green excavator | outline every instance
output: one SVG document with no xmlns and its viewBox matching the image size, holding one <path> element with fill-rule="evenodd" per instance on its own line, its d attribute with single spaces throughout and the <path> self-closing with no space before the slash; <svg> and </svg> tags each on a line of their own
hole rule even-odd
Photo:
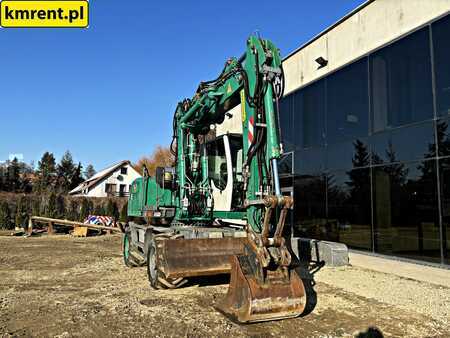
<svg viewBox="0 0 450 338">
<path fill-rule="evenodd" d="M 271 41 L 252 35 L 247 41 L 246 51 L 242 57 L 229 59 L 217 79 L 201 83 L 192 99 L 186 99 L 178 104 L 173 119 L 173 140 L 171 149 L 176 159 L 174 167 L 157 169 L 155 177 L 150 177 L 144 167 L 144 176 L 133 182 L 130 191 L 128 210 L 130 220 L 123 238 L 123 254 L 125 263 L 129 266 L 146 265 L 151 286 L 157 289 L 173 289 L 183 285 L 192 277 L 230 273 L 230 285 L 226 296 L 215 308 L 237 322 L 246 323 L 297 317 L 303 313 L 306 302 L 305 287 L 298 271 L 298 259 L 290 247 L 291 235 L 285 224 L 287 215 L 293 204 L 293 198 L 281 193 L 277 163 L 282 155 L 278 115 L 278 102 L 282 97 L 284 89 L 284 77 L 280 52 Z M 242 133 L 217 135 L 216 129 L 241 104 Z"/>
</svg>

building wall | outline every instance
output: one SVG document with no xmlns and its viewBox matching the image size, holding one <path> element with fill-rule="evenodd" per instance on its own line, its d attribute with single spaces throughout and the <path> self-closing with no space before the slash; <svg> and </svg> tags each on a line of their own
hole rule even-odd
<svg viewBox="0 0 450 338">
<path fill-rule="evenodd" d="M 379 39 L 380 46 L 373 46 L 362 56 L 358 53 L 342 67 L 330 65 L 334 71 L 321 70 L 284 97 L 281 103 L 281 116 L 283 143 L 293 158 L 293 166 L 284 171 L 283 185 L 294 189 L 294 228 L 298 235 L 343 242 L 353 248 L 437 263 L 450 264 L 450 117 L 450 46 L 447 41 L 450 34 L 449 5 L 445 9 L 444 16 L 441 11 L 432 12 L 441 1 L 422 1 L 414 13 L 404 10 L 402 20 L 410 23 L 408 33 L 401 25 L 395 26 L 398 32 L 385 32 L 391 40 Z M 386 14 L 386 25 L 392 27 L 389 16 L 399 17 L 393 6 L 404 2 L 377 0 L 361 10 L 366 12 L 371 8 Z M 378 37 L 378 31 L 365 31 L 364 39 L 369 40 L 371 36 Z M 423 12 L 429 21 L 423 22 Z M 372 21 L 379 15 L 374 11 Z M 414 6 L 417 1 L 407 1 Z M 304 49 L 315 47 L 313 43 Z M 431 11 L 435 16 L 427 16 Z M 293 75 L 286 71 L 288 77 Z"/>
<path fill-rule="evenodd" d="M 281 116 L 283 143 L 290 159 L 282 163 L 292 163 L 281 170 L 283 186 L 294 190 L 295 204 L 293 222 L 297 235 L 344 242 L 353 248 L 438 263 L 450 264 L 450 134 L 447 130 L 450 123 L 450 47 L 447 41 L 450 34 L 450 0 L 374 0 L 366 4 L 317 38 L 284 58 L 283 64 L 286 78 L 285 98 L 281 101 Z M 217 128 L 218 134 L 241 131 L 240 113 L 235 113 L 231 121 Z M 319 57 L 327 59 L 329 64 L 320 70 L 315 60 Z"/>
<path fill-rule="evenodd" d="M 118 193 L 120 184 L 126 185 L 125 189 L 125 193 L 128 194 L 129 192 L 129 187 L 135 179 L 141 176 L 131 165 L 126 165 L 122 167 L 127 168 L 127 175 L 121 174 L 121 168 L 119 168 L 115 171 L 109 176 L 98 184 L 91 190 L 90 190 L 86 196 L 91 197 L 107 197 L 106 188 L 106 184 L 117 184 L 116 190 Z"/>
<path fill-rule="evenodd" d="M 450 0 L 376 0 L 371 3 L 310 44 L 298 51 L 292 53 L 284 59 L 283 65 L 286 78 L 286 86 L 285 95 L 333 71 L 379 47 L 398 38 L 416 28 L 450 11 Z M 328 65 L 318 70 L 318 65 L 315 61 L 319 56 L 328 60 Z"/>
<path fill-rule="evenodd" d="M 318 79 L 340 68 L 354 60 L 398 38 L 416 28 L 450 11 L 450 0 L 376 0 L 365 7 L 307 46 L 291 53 L 284 59 L 283 64 L 286 84 L 285 95 Z M 240 105 L 232 110 L 233 117 L 225 120 L 223 124 L 217 126 L 217 135 L 232 133 L 242 133 Z M 318 70 L 318 65 L 315 61 L 319 56 L 328 60 L 328 65 Z"/>
</svg>

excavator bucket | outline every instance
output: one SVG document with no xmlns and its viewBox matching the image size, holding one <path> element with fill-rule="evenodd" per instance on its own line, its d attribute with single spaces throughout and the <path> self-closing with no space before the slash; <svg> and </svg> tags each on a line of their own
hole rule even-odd
<svg viewBox="0 0 450 338">
<path fill-rule="evenodd" d="M 184 239 L 166 240 L 158 242 L 159 258 L 160 270 L 169 278 L 173 278 L 203 276 L 229 273 L 231 268 L 230 261 L 230 257 L 237 254 L 242 254 L 244 245 L 245 238 L 207 238 L 205 239 Z"/>
<path fill-rule="evenodd" d="M 254 255 L 245 254 L 247 255 L 234 255 L 231 259 L 231 276 L 229 288 L 226 297 L 216 308 L 225 315 L 235 322 L 242 323 L 249 323 L 293 318 L 301 315 L 305 308 L 306 302 L 305 289 L 302 281 L 295 270 L 279 266 L 273 270 L 269 268 L 262 268 Z"/>
</svg>

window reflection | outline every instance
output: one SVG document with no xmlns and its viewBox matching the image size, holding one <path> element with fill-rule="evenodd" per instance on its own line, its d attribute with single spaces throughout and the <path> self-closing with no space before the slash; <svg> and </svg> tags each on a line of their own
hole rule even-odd
<svg viewBox="0 0 450 338">
<path fill-rule="evenodd" d="M 367 139 L 357 139 L 352 142 L 344 142 L 332 145 L 327 145 L 327 169 L 333 170 L 340 169 L 349 169 L 362 167 L 366 167 L 370 165 L 370 154 L 369 147 Z"/>
<path fill-rule="evenodd" d="M 450 114 L 450 61 L 449 63 L 450 49 L 449 39 L 450 33 L 450 15 L 431 25 L 432 29 L 434 50 L 434 54 L 436 81 L 437 109 L 438 116 L 446 116 Z"/>
<path fill-rule="evenodd" d="M 296 175 L 294 178 L 294 235 L 307 238 L 311 238 L 333 240 L 333 238 L 329 237 L 332 233 L 328 229 L 326 214 L 326 180 L 324 175 Z"/>
<path fill-rule="evenodd" d="M 326 150 L 325 147 L 315 148 L 299 151 L 294 152 L 294 171 L 296 174 L 309 175 L 316 175 L 320 174 L 325 170 L 326 154 Z"/>
<path fill-rule="evenodd" d="M 374 134 L 370 137 L 371 149 L 373 156 L 373 165 L 401 161 L 412 161 L 433 157 L 432 153 L 435 148 L 435 142 L 432 122 L 426 122 L 418 125 L 410 126 L 407 128 L 400 128 L 387 132 Z"/>
<path fill-rule="evenodd" d="M 293 102 L 293 95 L 290 95 L 283 98 L 279 103 L 280 114 L 279 115 L 280 119 L 281 131 L 281 136 L 284 149 L 287 152 L 295 150 L 295 143 L 293 127 L 294 127 Z"/>
<path fill-rule="evenodd" d="M 447 264 L 450 264 L 450 159 L 443 159 L 439 161 L 440 163 L 440 172 L 441 194 L 441 207 L 443 227 L 443 239 L 444 259 Z"/>
<path fill-rule="evenodd" d="M 448 128 L 450 120 L 446 119 L 440 119 L 436 121 L 437 136 L 438 142 L 439 156 L 442 157 L 450 156 L 450 132 Z M 434 150 L 434 155 L 436 152 L 436 150 Z"/>
<path fill-rule="evenodd" d="M 372 131 L 376 132 L 411 123 L 433 118 L 432 86 L 429 35 L 429 28 L 424 28 L 391 45 L 384 48 L 370 56 L 372 109 Z"/>
<path fill-rule="evenodd" d="M 370 198 L 366 198 L 371 195 L 370 182 L 370 168 L 347 171 L 338 171 L 330 173 L 327 178 L 328 221 L 329 228 L 335 231 L 335 238 L 353 248 L 371 250 L 372 246 L 371 223 L 371 207 Z"/>
<path fill-rule="evenodd" d="M 414 259 L 422 259 L 436 262 L 440 262 L 440 244 L 437 202 L 436 171 L 434 160 L 408 164 L 400 163 L 381 167 L 373 168 L 373 193 L 375 240 L 375 252 L 398 255 Z"/>
<path fill-rule="evenodd" d="M 294 100 L 294 119 L 297 142 L 303 148 L 307 148 L 315 146 L 320 146 L 325 144 L 325 81 L 321 80 L 295 93 Z"/>
<path fill-rule="evenodd" d="M 281 104 L 281 124 L 285 149 L 294 153 L 294 169 L 288 167 L 292 162 L 280 162 L 283 186 L 291 185 L 295 196 L 293 219 L 296 235 L 343 242 L 350 247 L 434 262 L 441 262 L 440 249 L 444 247 L 444 261 L 450 265 L 450 130 L 450 46 L 448 39 L 450 32 L 450 15 L 408 36 L 284 98 Z M 436 85 L 437 121 L 433 109 L 430 28 L 432 31 Z M 440 231 L 437 189 L 438 180 L 437 161 L 439 159 L 441 203 L 444 243 L 440 241 Z"/>
<path fill-rule="evenodd" d="M 293 152 L 289 153 L 287 153 L 283 154 L 281 158 L 278 161 L 278 171 L 280 176 L 292 175 L 293 173 Z"/>
<path fill-rule="evenodd" d="M 364 59 L 344 68 L 327 78 L 327 143 L 330 144 L 343 140 L 367 136 L 368 134 L 368 110 L 369 112 L 368 101 L 369 97 L 368 90 L 368 79 L 367 58 Z"/>
</svg>

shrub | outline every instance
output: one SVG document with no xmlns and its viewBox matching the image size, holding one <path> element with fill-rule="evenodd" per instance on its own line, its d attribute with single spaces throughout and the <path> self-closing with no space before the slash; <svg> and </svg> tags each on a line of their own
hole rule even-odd
<svg viewBox="0 0 450 338">
<path fill-rule="evenodd" d="M 9 205 L 6 201 L 5 201 L 0 204 L 0 227 L 6 229 L 13 229 L 13 225 L 11 221 L 11 213 Z"/>
<path fill-rule="evenodd" d="M 66 216 L 69 220 L 79 220 L 80 215 L 79 213 L 80 205 L 79 207 L 79 202 L 77 199 L 73 199 L 70 201 L 70 205 L 67 209 Z"/>
<path fill-rule="evenodd" d="M 116 203 L 113 200 L 109 199 L 107 203 L 106 210 L 106 215 L 112 217 L 117 221 L 119 218 L 119 210 Z"/>
<path fill-rule="evenodd" d="M 45 216 L 51 218 L 56 218 L 57 216 L 57 197 L 55 193 L 53 192 L 52 191 L 48 197 L 48 200 L 46 205 L 46 209 Z"/>
<path fill-rule="evenodd" d="M 26 197 L 25 196 L 21 196 L 17 204 L 17 206 L 15 216 L 15 226 L 24 228 L 27 227 L 28 219 L 29 219 L 28 210 L 28 201 Z"/>
<path fill-rule="evenodd" d="M 122 207 L 121 209 L 119 221 L 125 223 L 129 222 L 128 221 L 128 203 L 126 202 Z"/>
<path fill-rule="evenodd" d="M 83 198 L 81 202 L 81 206 L 80 211 L 79 218 L 78 218 L 80 222 L 83 222 L 88 216 L 91 212 L 90 205 L 88 199 L 84 198 Z"/>
</svg>

